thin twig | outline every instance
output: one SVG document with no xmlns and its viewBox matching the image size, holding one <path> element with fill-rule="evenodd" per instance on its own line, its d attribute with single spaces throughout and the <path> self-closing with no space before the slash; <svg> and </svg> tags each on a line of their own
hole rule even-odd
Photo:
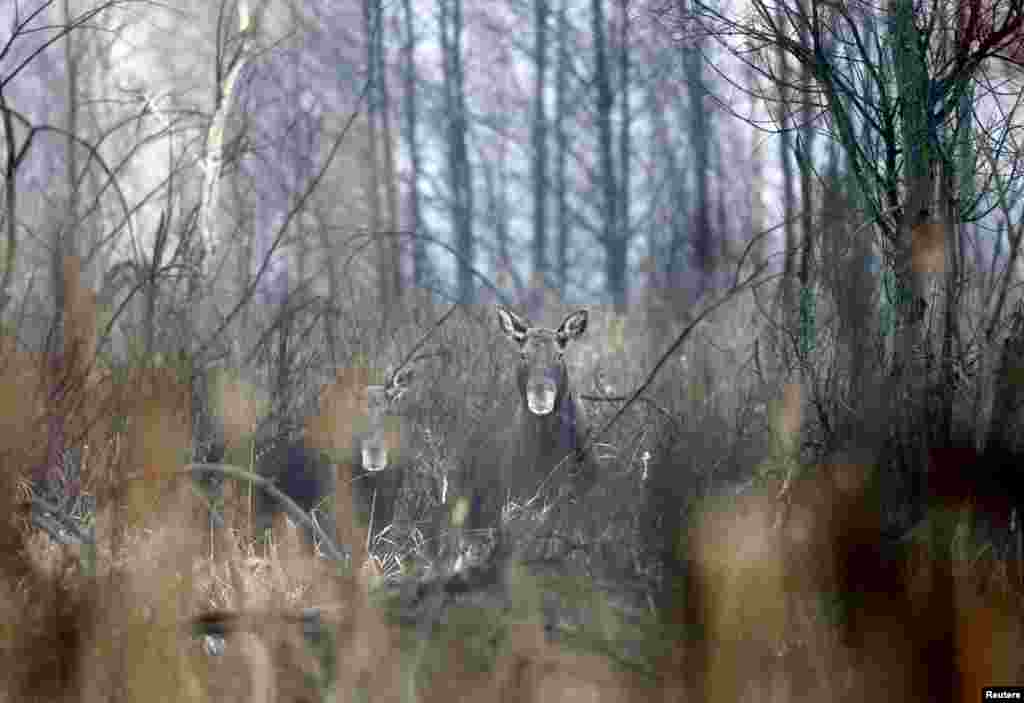
<svg viewBox="0 0 1024 703">
<path fill-rule="evenodd" d="M 433 333 L 442 326 L 454 312 L 458 309 L 459 305 L 456 303 L 450 307 L 448 311 L 433 325 L 413 347 L 410 351 L 396 368 L 392 376 L 396 375 L 400 371 L 407 365 L 417 352 L 426 342 Z"/>
</svg>

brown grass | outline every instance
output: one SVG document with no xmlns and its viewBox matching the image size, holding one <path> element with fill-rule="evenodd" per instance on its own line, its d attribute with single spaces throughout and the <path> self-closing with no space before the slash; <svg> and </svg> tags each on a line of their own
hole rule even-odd
<svg viewBox="0 0 1024 703">
<path fill-rule="evenodd" d="M 223 542 L 210 560 L 204 513 L 190 488 L 181 450 L 190 442 L 190 394 L 173 368 L 133 369 L 116 379 L 82 361 L 93 347 L 90 298 L 73 296 L 67 349 L 82 349 L 50 359 L 20 351 L 10 338 L 0 338 L 0 581 L 0 701 L 286 701 L 349 700 L 446 702 L 646 701 L 977 700 L 980 685 L 1022 682 L 1024 634 L 1019 595 L 1007 582 L 976 583 L 976 564 L 948 546 L 957 533 L 932 530 L 932 538 L 894 552 L 884 545 L 878 508 L 871 499 L 869 467 L 846 459 L 773 479 L 729 505 L 706 505 L 693 522 L 686 553 L 689 575 L 671 621 L 700 625 L 700 636 L 675 638 L 644 655 L 648 676 L 622 669 L 609 657 L 553 643 L 545 637 L 537 606 L 491 615 L 491 624 L 459 631 L 459 604 L 421 633 L 397 626 L 367 586 L 380 578 L 371 568 L 343 574 L 304 551 L 295 530 L 277 528 L 275 548 L 265 559 L 254 556 L 247 535 Z M 96 553 L 54 545 L 27 527 L 24 483 L 52 455 L 55 425 L 91 447 L 82 485 L 97 496 Z M 331 432 L 348 432 L 358 404 L 351 391 L 369 379 L 341 377 L 326 393 L 309 433 L 335 445 Z M 242 614 L 221 657 L 208 657 L 189 627 L 195 616 L 212 611 Z M 323 657 L 307 644 L 292 614 L 320 605 L 330 634 Z M 348 482 L 339 482 L 339 538 L 357 546 L 357 564 L 366 533 L 354 528 Z M 792 386 L 782 406 L 780 434 L 798 432 L 798 387 Z M 955 486 L 937 507 L 946 512 L 966 509 Z M 239 428 L 252 420 L 247 411 L 238 415 Z M 325 662 L 335 677 L 325 689 Z"/>
<path fill-rule="evenodd" d="M 1013 602 L 1007 592 L 979 591 L 971 566 L 928 545 L 913 544 L 904 553 L 884 544 L 880 516 L 868 493 L 868 466 L 841 461 L 815 468 L 783 485 L 777 482 L 742 498 L 736 508 L 708 509 L 698 523 L 696 552 L 703 596 L 707 669 L 703 683 L 708 699 L 793 701 L 814 700 L 977 700 L 983 685 L 1005 684 L 1024 679 L 1024 622 L 1019 601 Z"/>
<path fill-rule="evenodd" d="M 322 662 L 306 644 L 298 625 L 272 616 L 322 604 L 334 634 L 335 700 L 406 700 L 413 689 L 419 701 L 570 701 L 691 700 L 694 681 L 705 700 L 976 699 L 979 685 L 1020 680 L 1022 632 L 1019 606 L 1007 598 L 977 592 L 955 563 L 940 560 L 921 547 L 895 562 L 883 552 L 878 515 L 866 495 L 867 468 L 851 462 L 837 462 L 746 496 L 728 507 L 707 508 L 696 523 L 694 565 L 704 639 L 663 660 L 654 680 L 623 672 L 604 656 L 580 652 L 549 642 L 536 618 L 507 622 L 487 666 L 472 665 L 481 656 L 470 639 L 448 638 L 439 668 L 427 674 L 423 652 L 410 644 L 410 634 L 391 622 L 360 580 L 338 574 L 300 549 L 301 538 L 293 529 L 279 533 L 278 551 L 265 559 L 250 557 L 241 547 L 220 564 L 202 559 L 203 523 L 194 521 L 194 498 L 171 458 L 185 431 L 171 402 L 160 404 L 152 397 L 134 401 L 133 435 L 125 436 L 104 481 L 112 498 L 99 515 L 97 572 L 85 571 L 73 550 L 56 547 L 26 532 L 11 501 L 0 536 L 4 547 L 0 564 L 0 701 L 183 700 L 320 701 Z M 213 607 L 254 614 L 247 629 L 230 635 L 224 657 L 207 657 L 181 624 Z M 142 394 L 180 398 L 169 380 L 158 375 L 133 384 Z M 838 594 L 857 595 L 839 622 L 822 615 L 822 603 Z"/>
</svg>

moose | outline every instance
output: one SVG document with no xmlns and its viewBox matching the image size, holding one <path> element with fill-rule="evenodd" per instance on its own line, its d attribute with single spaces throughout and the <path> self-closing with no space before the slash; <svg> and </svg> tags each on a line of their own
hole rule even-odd
<svg viewBox="0 0 1024 703">
<path fill-rule="evenodd" d="M 516 376 L 518 403 L 517 449 L 515 466 L 511 467 L 507 488 L 515 492 L 524 489 L 532 491 L 543 490 L 570 473 L 583 480 L 577 482 L 577 492 L 585 492 L 594 479 L 592 466 L 582 445 L 577 402 L 571 387 L 564 354 L 570 342 L 581 337 L 587 329 L 588 315 L 586 309 L 580 309 L 566 317 L 557 329 L 536 326 L 502 305 L 497 305 L 497 312 L 500 328 L 506 337 L 514 342 L 520 353 Z M 555 471 L 564 472 L 561 477 L 555 476 Z"/>
<path fill-rule="evenodd" d="M 465 438 L 460 454 L 456 488 L 435 518 L 458 529 L 448 533 L 460 556 L 479 551 L 491 554 L 479 564 L 481 571 L 470 577 L 468 570 L 445 587 L 462 588 L 469 582 L 485 583 L 500 572 L 499 565 L 510 552 L 511 544 L 499 527 L 506 497 L 529 502 L 536 498 L 579 497 L 587 493 L 595 481 L 594 464 L 584 444 L 579 413 L 564 355 L 570 342 L 580 338 L 586 331 L 589 313 L 583 308 L 567 316 L 556 329 L 537 326 L 501 304 L 495 306 L 500 330 L 520 351 L 515 376 L 515 422 L 508 423 L 507 407 L 490 416 Z M 481 558 L 479 553 L 469 559 L 470 563 Z"/>
<path fill-rule="evenodd" d="M 391 523 L 402 482 L 402 472 L 394 460 L 398 445 L 398 435 L 389 424 L 399 400 L 406 392 L 413 373 L 407 368 L 391 375 L 383 385 L 366 384 L 358 374 L 351 374 L 321 393 L 321 415 L 310 423 L 302 440 L 279 443 L 258 465 L 258 474 L 273 481 L 276 487 L 307 513 L 317 513 L 319 524 L 326 533 L 351 549 L 354 555 L 363 554 L 367 529 L 374 533 Z M 256 492 L 256 535 L 262 535 L 282 509 L 277 499 L 264 489 Z"/>
</svg>

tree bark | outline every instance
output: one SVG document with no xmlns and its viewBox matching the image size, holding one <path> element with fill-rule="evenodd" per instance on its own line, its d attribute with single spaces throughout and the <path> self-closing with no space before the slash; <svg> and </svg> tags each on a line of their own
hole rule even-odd
<svg viewBox="0 0 1024 703">
<path fill-rule="evenodd" d="M 394 152 L 390 94 L 388 88 L 388 66 L 384 47 L 383 32 L 385 18 L 381 0 L 375 0 L 378 31 L 375 37 L 377 45 L 376 54 L 378 67 L 377 72 L 380 102 L 381 128 L 380 138 L 383 144 L 384 169 L 387 215 L 384 234 L 389 258 L 389 265 L 384 272 L 386 277 L 385 284 L 390 290 L 389 294 L 392 305 L 402 297 L 402 276 L 400 240 L 398 234 L 400 227 L 398 184 L 398 177 Z"/>
<path fill-rule="evenodd" d="M 475 257 L 473 233 L 473 208 L 472 175 L 468 156 L 467 137 L 468 124 L 466 114 L 464 79 L 461 51 L 462 47 L 463 13 L 461 0 L 441 0 L 439 16 L 441 45 L 443 62 L 443 82 L 447 119 L 447 150 L 448 172 L 453 230 L 455 234 L 455 250 L 459 258 L 457 264 L 458 300 L 468 303 L 475 299 L 475 284 L 472 268 Z"/>
<path fill-rule="evenodd" d="M 406 40 L 404 60 L 404 105 L 406 146 L 409 154 L 411 169 L 409 187 L 409 225 L 413 238 L 413 279 L 416 287 L 422 287 L 431 276 L 425 240 L 419 235 L 425 234 L 423 228 L 421 197 L 419 185 L 422 177 L 422 158 L 418 136 L 418 102 L 416 90 L 417 76 L 415 59 L 416 39 L 413 21 L 412 0 L 402 0 L 404 25 Z"/>
<path fill-rule="evenodd" d="M 591 0 L 592 30 L 595 55 L 594 84 L 597 95 L 596 109 L 599 140 L 599 190 L 601 194 L 601 211 L 600 240 L 605 252 L 606 285 L 616 312 L 624 314 L 627 306 L 626 251 L 622 237 L 624 233 L 615 232 L 618 223 L 617 204 L 618 190 L 614 166 L 612 117 L 614 102 L 608 56 L 606 20 L 604 10 L 604 0 Z"/>
<path fill-rule="evenodd" d="M 546 81 L 548 66 L 548 33 L 547 29 L 549 9 L 547 0 L 534 0 L 534 26 L 535 36 L 534 59 L 534 112 L 531 124 L 531 139 L 532 145 L 531 176 L 533 191 L 533 218 L 532 265 L 534 276 L 542 283 L 545 279 L 548 267 L 547 253 L 548 241 L 547 233 L 548 161 L 546 94 Z"/>
<path fill-rule="evenodd" d="M 555 124 L 556 140 L 555 189 L 557 232 L 557 248 L 556 277 L 562 298 L 566 299 L 568 292 L 568 274 L 569 268 L 568 253 L 571 234 L 570 213 L 567 192 L 567 167 L 570 148 L 566 126 L 569 111 L 568 100 L 568 82 L 570 67 L 567 8 L 568 0 L 561 0 L 557 18 L 557 34 L 558 56 L 556 79 L 556 107 Z"/>
</svg>

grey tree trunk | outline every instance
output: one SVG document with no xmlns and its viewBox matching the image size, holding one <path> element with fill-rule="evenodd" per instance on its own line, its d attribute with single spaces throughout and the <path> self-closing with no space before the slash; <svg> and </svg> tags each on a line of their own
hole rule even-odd
<svg viewBox="0 0 1024 703">
<path fill-rule="evenodd" d="M 619 171 L 616 210 L 617 221 L 615 234 L 622 243 L 622 275 L 625 280 L 625 267 L 628 256 L 628 243 L 631 239 L 630 202 L 630 177 L 632 144 L 631 139 L 631 128 L 632 124 L 630 100 L 630 23 L 628 13 L 629 0 L 619 0 L 619 28 L 620 32 L 618 40 L 619 62 L 619 103 L 620 111 L 618 163 Z M 625 302 L 628 298 L 628 291 L 623 284 L 623 304 L 617 309 L 620 313 L 625 311 Z"/>
<path fill-rule="evenodd" d="M 54 333 L 49 337 L 49 355 L 62 355 L 67 353 L 65 335 L 68 322 L 66 318 L 67 307 L 65 267 L 69 265 L 73 257 L 77 258 L 77 247 L 73 230 L 77 220 L 79 191 L 77 183 L 78 169 L 76 137 L 78 132 L 78 78 L 79 66 L 74 44 L 75 34 L 69 32 L 64 38 L 65 66 L 67 85 L 66 128 L 67 134 L 65 155 L 67 200 L 64 221 L 55 231 L 51 260 L 51 281 L 54 303 Z M 69 0 L 64 0 L 62 8 L 65 22 L 70 25 L 73 20 Z"/>
<path fill-rule="evenodd" d="M 998 369 L 995 375 L 994 399 L 989 428 L 986 439 L 986 447 L 996 451 L 1018 456 L 1024 451 L 1024 442 L 1021 438 L 1019 430 L 1024 412 L 1024 384 L 1017 382 L 1024 371 L 1024 304 L 1019 304 L 1013 316 L 1013 323 L 1002 348 Z"/>
<path fill-rule="evenodd" d="M 556 103 L 555 126 L 556 148 L 555 199 L 557 230 L 557 245 L 556 278 L 563 300 L 568 295 L 568 251 L 571 234 L 570 212 L 567 196 L 567 168 L 569 153 L 569 144 L 566 123 L 568 116 L 568 80 L 570 67 L 567 8 L 568 0 L 561 0 L 557 18 L 557 48 L 558 56 L 556 74 Z"/>
<path fill-rule="evenodd" d="M 800 148 L 801 166 L 800 178 L 801 184 L 801 252 L 798 274 L 801 290 L 809 286 L 812 270 L 812 259 L 814 236 L 813 184 L 817 174 L 813 167 L 814 157 L 815 124 L 813 124 L 814 108 L 811 98 L 814 79 L 811 67 L 804 63 L 801 67 L 801 83 L 804 88 L 801 103 Z"/>
<path fill-rule="evenodd" d="M 694 274 L 698 277 L 696 293 L 697 297 L 703 294 L 714 268 L 714 255 L 715 245 L 711 213 L 710 179 L 712 174 L 711 159 L 712 135 L 705 102 L 707 92 L 703 77 L 703 42 L 699 36 L 690 36 L 688 44 L 683 50 L 683 63 L 689 100 L 690 121 L 689 128 L 689 139 L 694 151 L 693 160 L 695 195 L 694 211 L 691 220 L 690 239 L 693 249 Z"/>
<path fill-rule="evenodd" d="M 514 270 L 510 268 L 510 241 L 508 139 L 499 139 L 495 148 L 497 152 L 493 165 L 482 164 L 487 182 L 488 211 L 490 223 L 496 241 L 497 257 L 496 268 L 514 275 Z M 509 125 L 508 88 L 503 78 L 497 92 L 497 113 L 494 117 L 496 128 L 500 134 L 508 134 Z M 511 71 L 511 62 L 508 52 L 503 50 L 499 58 L 499 75 L 508 76 Z M 508 281 L 499 281 L 500 285 L 506 285 Z"/>
<path fill-rule="evenodd" d="M 381 130 L 380 139 L 383 145 L 383 153 L 385 188 L 387 211 L 384 236 L 390 265 L 383 272 L 385 279 L 385 284 L 389 289 L 389 297 L 392 305 L 401 298 L 402 290 L 401 248 L 398 233 L 400 229 L 398 182 L 391 121 L 391 106 L 388 82 L 387 58 L 384 47 L 384 12 L 381 0 L 375 0 L 378 30 L 375 34 L 379 104 L 381 119 Z"/>
<path fill-rule="evenodd" d="M 791 160 L 793 147 L 791 134 L 789 130 L 790 76 L 787 54 L 780 45 L 777 55 L 778 80 L 776 84 L 779 99 L 777 121 L 779 125 L 779 158 L 782 176 L 784 243 L 784 252 L 783 275 L 779 285 L 779 299 L 781 303 L 784 329 L 793 330 L 795 323 L 795 289 L 796 283 L 795 278 L 797 247 L 795 220 L 795 176 Z M 790 366 L 790 352 L 786 339 L 780 339 L 778 351 L 783 368 L 787 370 Z M 780 4 L 778 10 L 780 21 L 784 8 Z"/>
<path fill-rule="evenodd" d="M 77 181 L 78 167 L 75 137 L 79 129 L 77 84 L 79 65 L 74 43 L 75 34 L 69 32 L 64 38 L 63 46 L 66 60 L 66 121 L 65 176 L 66 200 L 63 221 L 54 227 L 50 269 L 50 281 L 54 304 L 54 316 L 44 355 L 45 364 L 41 371 L 49 401 L 46 406 L 46 455 L 41 472 L 33 477 L 45 491 L 60 491 L 61 459 L 65 448 L 67 427 L 64 400 L 77 383 L 76 370 L 85 368 L 79 355 L 85 351 L 84 346 L 72 331 L 80 327 L 81 322 L 71 319 L 77 308 L 73 299 L 80 295 L 80 265 L 74 231 L 77 219 L 79 195 Z M 69 25 L 73 22 L 68 0 L 63 0 L 62 9 L 64 23 Z"/>
<path fill-rule="evenodd" d="M 531 124 L 531 139 L 532 147 L 531 176 L 533 191 L 533 206 L 532 268 L 537 281 L 544 281 L 548 271 L 547 249 L 548 245 L 547 222 L 548 174 L 548 149 L 546 97 L 546 81 L 548 69 L 548 28 L 549 9 L 547 0 L 534 0 L 534 29 L 535 35 L 534 58 L 534 89 L 533 118 Z"/>
<path fill-rule="evenodd" d="M 441 45 L 443 62 L 443 82 L 447 121 L 447 161 L 453 230 L 455 234 L 455 249 L 459 259 L 457 264 L 458 298 L 464 302 L 471 302 L 475 297 L 475 286 L 472 268 L 475 257 L 472 221 L 473 211 L 472 175 L 468 156 L 467 137 L 468 124 L 465 104 L 464 75 L 462 61 L 462 41 L 463 19 L 461 0 L 441 0 L 439 16 Z"/>
<path fill-rule="evenodd" d="M 901 107 L 899 118 L 904 148 L 903 179 L 906 194 L 898 220 L 898 240 L 896 245 L 895 274 L 897 288 L 901 291 L 897 308 L 898 329 L 896 333 L 893 364 L 894 381 L 900 397 L 917 400 L 923 397 L 925 378 L 921 355 L 915 353 L 922 340 L 922 324 L 925 318 L 925 279 L 914 263 L 914 233 L 931 218 L 933 185 L 930 163 L 938 156 L 931 146 L 928 124 L 928 88 L 927 67 L 914 17 L 913 3 L 909 0 L 894 0 L 891 8 L 894 32 L 894 69 Z M 925 440 L 910 409 L 917 403 L 897 403 L 898 418 L 894 426 L 898 428 L 910 492 L 910 502 L 915 523 L 923 518 L 927 500 L 925 464 L 920 458 Z"/>
<path fill-rule="evenodd" d="M 377 304 L 382 314 L 386 318 L 391 307 L 391 291 L 388 283 L 390 260 L 387 234 L 382 230 L 380 174 L 378 151 L 378 113 L 381 109 L 379 87 L 381 65 L 377 59 L 377 37 L 381 31 L 378 0 L 363 0 L 363 15 L 368 87 L 366 116 L 367 122 L 367 134 L 364 149 L 364 184 L 365 196 L 369 202 L 368 234 L 376 240 L 378 285 L 377 292 Z"/>
<path fill-rule="evenodd" d="M 413 22 L 412 0 L 402 0 L 404 27 L 406 38 L 403 67 L 404 83 L 404 96 L 405 138 L 411 166 L 408 201 L 409 215 L 409 228 L 413 234 L 413 279 L 416 287 L 422 287 L 431 276 L 430 267 L 425 240 L 419 236 L 425 234 L 422 213 L 421 195 L 419 187 L 422 175 L 422 158 L 418 136 L 418 102 L 416 90 L 417 76 L 415 59 L 416 37 Z"/>
<path fill-rule="evenodd" d="M 617 212 L 617 197 L 619 192 L 614 165 L 612 116 L 614 103 L 608 55 L 606 20 L 604 10 L 604 0 L 592 0 L 592 31 L 595 55 L 594 84 L 597 95 L 596 109 L 599 140 L 599 189 L 601 200 L 600 240 L 605 252 L 606 285 L 616 312 L 624 313 L 627 305 L 626 250 L 623 234 L 616 231 L 619 220 Z"/>
</svg>

